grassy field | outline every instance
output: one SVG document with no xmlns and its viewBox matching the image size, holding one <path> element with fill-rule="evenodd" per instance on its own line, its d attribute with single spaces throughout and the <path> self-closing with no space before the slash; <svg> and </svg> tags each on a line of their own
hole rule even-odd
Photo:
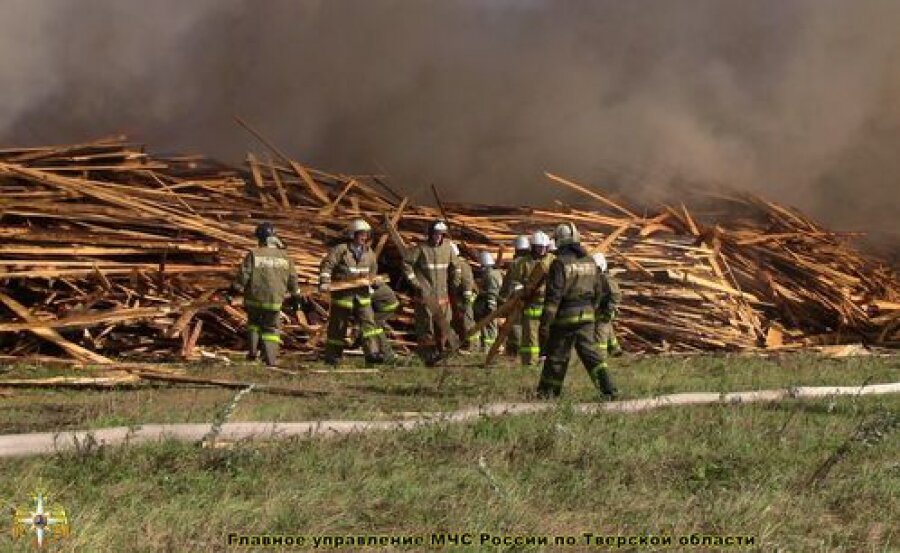
<svg viewBox="0 0 900 553">
<path fill-rule="evenodd" d="M 255 420 L 295 421 L 329 419 L 373 419 L 396 418 L 398 413 L 446 410 L 498 401 L 525 401 L 534 390 L 539 374 L 538 369 L 506 364 L 486 370 L 480 368 L 481 357 L 464 357 L 444 373 L 419 366 L 386 370 L 377 374 L 326 374 L 304 373 L 292 376 L 269 372 L 258 366 L 240 363 L 229 368 L 198 365 L 188 367 L 190 374 L 282 385 L 327 392 L 322 397 L 298 398 L 252 393 L 240 402 L 230 421 Z M 688 391 L 731 391 L 805 385 L 853 385 L 900 381 L 900 357 L 831 359 L 810 355 L 791 355 L 773 359 L 757 357 L 670 357 L 619 358 L 613 361 L 613 376 L 625 399 Z M 0 401 L 0 434 L 127 425 L 156 422 L 209 422 L 234 394 L 232 390 L 198 387 L 166 386 L 119 391 L 19 390 Z M 592 401 L 595 397 L 585 371 L 575 362 L 568 373 L 564 394 L 571 401 Z M 0 369 L 0 378 L 26 378 L 73 374 L 71 370 L 17 366 Z"/>
<path fill-rule="evenodd" d="M 85 450 L 42 458 L 0 460 L 0 503 L 23 503 L 36 486 L 45 487 L 70 511 L 75 534 L 57 548 L 63 551 L 225 551 L 227 534 L 283 533 L 310 537 L 375 535 L 422 536 L 427 545 L 432 532 L 473 533 L 475 543 L 452 550 L 589 550 L 581 534 L 754 536 L 756 550 L 893 551 L 900 547 L 897 522 L 900 517 L 900 396 L 856 397 L 750 405 L 670 408 L 639 414 L 574 415 L 569 403 L 592 398 L 584 370 L 572 367 L 563 400 L 552 414 L 484 419 L 469 425 L 438 425 L 411 431 L 265 443 L 247 442 L 216 449 L 169 442 L 139 447 Z M 363 375 L 277 376 L 250 365 L 232 369 L 192 368 L 193 372 L 331 391 L 325 397 L 304 399 L 248 394 L 229 420 L 377 419 L 496 401 L 523 401 L 535 384 L 537 371 L 507 367 L 487 371 L 474 367 L 451 368 L 441 384 L 434 370 L 413 368 Z M 900 361 L 896 358 L 830 359 L 799 355 L 774 359 L 726 357 L 618 359 L 613 373 L 626 398 L 683 391 L 731 391 L 799 385 L 856 384 L 900 381 Z M 234 392 L 196 388 L 155 388 L 114 392 L 17 391 L 0 400 L 0 431 L 5 433 L 159 422 L 211 421 Z M 577 544 L 566 548 L 479 544 L 481 532 L 496 536 L 574 536 Z M 22 377 L 60 372 L 30 367 L 2 368 L 4 376 Z M 28 551 L 29 545 L 0 535 L 0 550 Z"/>
</svg>

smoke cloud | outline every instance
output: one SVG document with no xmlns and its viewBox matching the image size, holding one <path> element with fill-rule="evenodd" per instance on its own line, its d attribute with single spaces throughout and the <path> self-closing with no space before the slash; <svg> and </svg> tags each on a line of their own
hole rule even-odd
<svg viewBox="0 0 900 553">
<path fill-rule="evenodd" d="M 840 228 L 872 230 L 896 237 L 900 172 L 900 3 L 893 0 L 757 0 L 749 3 L 712 0 L 204 0 L 4 0 L 0 8 L 0 140 L 6 144 L 71 142 L 122 132 L 159 150 L 197 151 L 237 162 L 257 144 L 231 120 L 234 113 L 244 116 L 295 157 L 315 166 L 347 172 L 385 172 L 421 200 L 428 200 L 426 184 L 436 183 L 450 200 L 540 204 L 568 194 L 546 184 L 541 171 L 550 170 L 590 184 L 654 198 L 671 198 L 674 183 L 719 183 L 764 193 L 802 208 Z"/>
</svg>

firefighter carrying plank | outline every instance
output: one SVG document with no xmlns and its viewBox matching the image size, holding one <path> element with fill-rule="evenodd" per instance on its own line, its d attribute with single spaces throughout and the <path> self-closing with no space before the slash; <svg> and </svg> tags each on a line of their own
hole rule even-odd
<svg viewBox="0 0 900 553">
<path fill-rule="evenodd" d="M 520 319 L 521 327 L 521 335 L 519 349 L 521 364 L 527 366 L 536 364 L 540 353 L 540 348 L 538 330 L 544 306 L 544 285 L 541 285 L 531 296 L 525 299 Z M 529 252 L 515 261 L 509 272 L 509 277 L 512 292 L 524 289 L 530 274 L 537 265 L 544 265 L 544 271 L 546 275 L 553 258 L 549 253 L 550 241 L 549 235 L 539 230 L 531 236 Z"/>
<path fill-rule="evenodd" d="M 372 289 L 370 285 L 377 276 L 377 261 L 374 253 L 369 244 L 371 235 L 371 226 L 364 220 L 358 219 L 351 222 L 348 228 L 346 241 L 342 242 L 331 249 L 321 263 L 319 278 L 319 292 L 331 292 L 331 299 L 326 344 L 323 358 L 327 364 L 337 365 L 342 357 L 346 344 L 348 326 L 353 318 L 359 324 L 362 337 L 362 344 L 366 362 L 370 364 L 383 362 L 384 358 L 379 347 L 380 337 L 385 331 L 376 324 L 372 303 Z M 348 289 L 332 290 L 332 284 L 359 280 L 361 285 Z"/>
</svg>

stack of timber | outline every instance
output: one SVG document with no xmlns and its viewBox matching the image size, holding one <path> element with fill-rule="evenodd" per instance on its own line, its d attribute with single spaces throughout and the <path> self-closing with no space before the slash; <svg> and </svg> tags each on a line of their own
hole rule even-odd
<svg viewBox="0 0 900 553">
<path fill-rule="evenodd" d="M 890 268 L 864 256 L 847 243 L 851 237 L 826 230 L 797 211 L 743 193 L 700 202 L 696 212 L 683 205 L 646 208 L 615 200 L 579 184 L 548 173 L 548 181 L 584 197 L 580 207 L 560 204 L 550 209 L 451 204 L 434 207 L 412 205 L 381 176 L 336 175 L 306 167 L 271 146 L 265 155 L 249 154 L 244 168 L 234 168 L 202 157 L 150 156 L 143 147 L 117 137 L 84 144 L 0 150 L 0 353 L 8 358 L 62 354 L 81 363 L 104 363 L 111 357 L 149 359 L 197 355 L 198 347 L 240 349 L 246 318 L 241 307 L 225 304 L 216 292 L 226 287 L 246 250 L 254 245 L 253 230 L 260 221 L 273 221 L 296 264 L 301 282 L 310 294 L 305 317 L 286 323 L 285 346 L 311 356 L 320 344 L 328 299 L 313 293 L 319 262 L 329 246 L 341 238 L 348 219 L 363 216 L 376 228 L 374 240 L 383 272 L 404 293 L 399 254 L 383 230 L 385 216 L 395 221 L 406 243 L 416 242 L 430 219 L 447 216 L 453 236 L 472 261 L 483 248 L 497 253 L 502 263 L 510 257 L 508 245 L 516 234 L 551 229 L 562 220 L 577 223 L 590 250 L 605 252 L 626 293 L 617 327 L 627 350 L 644 352 L 738 350 L 856 342 L 894 347 L 900 342 L 900 300 L 896 275 Z M 405 296 L 393 337 L 400 345 L 414 343 L 411 302 Z"/>
</svg>

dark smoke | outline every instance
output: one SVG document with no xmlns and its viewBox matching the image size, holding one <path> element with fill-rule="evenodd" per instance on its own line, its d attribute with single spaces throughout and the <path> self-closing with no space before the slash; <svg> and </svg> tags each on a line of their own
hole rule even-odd
<svg viewBox="0 0 900 553">
<path fill-rule="evenodd" d="M 900 3 L 893 0 L 580 0 L 153 0 L 4 0 L 0 10 L 0 142 L 11 144 L 71 142 L 123 131 L 157 149 L 197 151 L 236 161 L 249 149 L 260 149 L 230 118 L 241 113 L 294 156 L 312 165 L 348 172 L 386 172 L 423 199 L 432 181 L 455 200 L 541 203 L 565 194 L 542 179 L 544 169 L 596 185 L 664 198 L 673 182 L 719 183 L 759 191 L 800 207 L 843 229 L 896 233 L 900 164 Z"/>
</svg>

